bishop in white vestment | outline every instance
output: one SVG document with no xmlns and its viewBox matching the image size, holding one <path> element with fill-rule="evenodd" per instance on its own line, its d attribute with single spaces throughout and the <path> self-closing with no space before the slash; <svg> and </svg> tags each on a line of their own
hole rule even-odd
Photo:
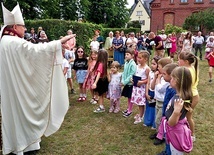
<svg viewBox="0 0 214 155">
<path fill-rule="evenodd" d="M 61 65 L 63 60 L 62 55 L 61 44 L 75 36 L 66 36 L 60 40 L 42 44 L 33 44 L 22 39 L 25 30 L 24 23 L 20 9 L 18 4 L 11 13 L 2 4 L 2 8 L 4 17 L 4 26 L 1 31 L 0 50 L 0 87 L 1 103 L 2 125 L 3 147 L 3 154 L 15 153 L 16 154 L 21 155 L 25 152 L 41 149 L 39 143 L 43 135 L 48 136 L 57 131 L 60 127 L 63 121 L 69 106 L 67 85 L 63 74 Z"/>
</svg>

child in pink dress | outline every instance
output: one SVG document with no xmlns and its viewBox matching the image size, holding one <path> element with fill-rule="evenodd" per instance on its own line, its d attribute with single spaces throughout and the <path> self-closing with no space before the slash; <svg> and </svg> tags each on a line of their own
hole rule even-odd
<svg viewBox="0 0 214 155">
<path fill-rule="evenodd" d="M 92 50 L 90 54 L 90 57 L 88 63 L 88 69 L 86 77 L 84 82 L 83 87 L 84 88 L 88 90 L 90 90 L 90 91 L 92 98 L 90 101 L 91 104 L 96 104 L 98 100 L 97 94 L 96 96 L 95 94 L 92 88 L 91 88 L 94 82 L 95 78 L 94 67 L 96 63 L 97 59 L 98 52 L 96 50 Z"/>
<path fill-rule="evenodd" d="M 108 79 L 110 83 L 109 82 L 107 97 L 108 98 L 110 99 L 110 107 L 109 112 L 112 113 L 112 112 L 117 113 L 120 111 L 120 106 L 121 90 L 121 83 L 120 85 L 121 81 L 122 73 L 119 73 L 118 71 L 120 66 L 119 62 L 115 61 L 113 61 L 111 65 L 111 69 L 108 75 Z"/>
<path fill-rule="evenodd" d="M 149 65 L 148 67 L 147 62 L 149 60 L 149 56 L 150 54 L 146 51 L 140 51 L 138 52 L 137 61 L 138 62 L 137 69 L 135 75 L 136 76 L 141 78 L 141 80 L 138 80 L 137 85 L 138 86 L 133 85 L 132 95 L 131 98 L 131 102 L 134 103 L 139 106 L 139 115 L 138 113 L 135 117 L 135 121 L 134 124 L 137 124 L 142 122 L 143 121 L 144 109 L 144 108 L 146 104 L 146 85 L 148 80 L 148 76 L 150 71 Z"/>
</svg>

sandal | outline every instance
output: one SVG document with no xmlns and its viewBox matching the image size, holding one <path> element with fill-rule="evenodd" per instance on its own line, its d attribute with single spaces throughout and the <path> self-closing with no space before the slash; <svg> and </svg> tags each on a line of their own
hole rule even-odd
<svg viewBox="0 0 214 155">
<path fill-rule="evenodd" d="M 98 102 L 98 100 L 94 99 L 94 101 L 90 104 L 97 104 Z"/>
<path fill-rule="evenodd" d="M 121 109 L 117 108 L 114 110 L 114 113 L 118 113 L 120 110 Z"/>
<path fill-rule="evenodd" d="M 82 101 L 85 101 L 86 99 L 86 97 L 82 97 Z"/>
<path fill-rule="evenodd" d="M 80 97 L 76 100 L 80 102 L 82 101 L 82 97 Z"/>
</svg>

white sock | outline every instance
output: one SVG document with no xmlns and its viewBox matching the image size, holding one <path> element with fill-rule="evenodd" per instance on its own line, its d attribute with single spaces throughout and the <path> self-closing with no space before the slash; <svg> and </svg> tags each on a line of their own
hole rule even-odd
<svg viewBox="0 0 214 155">
<path fill-rule="evenodd" d="M 80 97 L 83 97 L 83 95 L 84 94 L 80 93 Z"/>
<path fill-rule="evenodd" d="M 104 106 L 102 105 L 99 106 L 101 107 L 99 108 L 104 109 Z"/>
</svg>

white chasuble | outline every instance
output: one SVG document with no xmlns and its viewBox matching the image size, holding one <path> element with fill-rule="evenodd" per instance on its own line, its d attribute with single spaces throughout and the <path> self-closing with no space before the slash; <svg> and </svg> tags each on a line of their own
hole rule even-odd
<svg viewBox="0 0 214 155">
<path fill-rule="evenodd" d="M 62 71 L 61 62 L 62 64 L 62 58 L 61 41 L 54 41 L 43 44 L 33 44 L 17 37 L 6 35 L 2 37 L 0 45 L 0 63 L 1 71 L 0 75 L 1 87 L 1 102 L 2 124 L 3 146 L 3 153 L 7 154 L 11 152 L 21 154 L 26 151 L 37 149 L 40 139 L 43 135 L 48 136 L 57 131 L 60 127 L 63 121 L 69 106 L 68 93 L 66 81 Z"/>
</svg>

